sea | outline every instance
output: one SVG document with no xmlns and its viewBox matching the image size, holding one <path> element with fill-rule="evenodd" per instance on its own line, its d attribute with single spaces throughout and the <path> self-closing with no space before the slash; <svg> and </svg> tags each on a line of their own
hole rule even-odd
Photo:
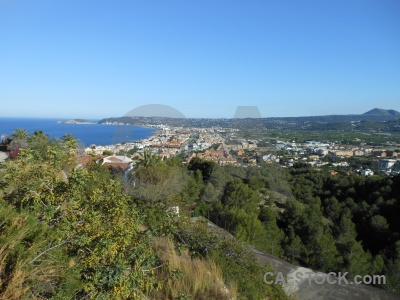
<svg viewBox="0 0 400 300">
<path fill-rule="evenodd" d="M 60 121 L 66 121 L 66 119 L 34 118 L 12 118 L 0 117 L 0 135 L 4 134 L 9 135 L 17 129 L 25 129 L 30 135 L 36 130 L 40 130 L 47 134 L 52 138 L 59 138 L 68 133 L 72 134 L 82 144 L 87 147 L 91 145 L 108 145 L 126 142 L 127 143 L 147 138 L 153 135 L 156 129 L 152 128 L 147 128 L 130 125 L 113 125 L 91 124 L 71 124 L 57 123 Z M 96 120 L 90 120 L 88 121 L 96 122 Z"/>
</svg>

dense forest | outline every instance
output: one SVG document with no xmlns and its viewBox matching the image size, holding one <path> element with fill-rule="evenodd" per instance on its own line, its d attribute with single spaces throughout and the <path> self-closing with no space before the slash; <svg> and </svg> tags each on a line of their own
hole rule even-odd
<svg viewBox="0 0 400 300">
<path fill-rule="evenodd" d="M 120 174 L 112 174 L 108 168 L 97 163 L 97 158 L 83 166 L 77 164 L 78 143 L 70 134 L 58 139 L 51 139 L 43 132 L 37 131 L 29 136 L 25 130 L 17 130 L 13 135 L 13 141 L 10 146 L 9 159 L 0 165 L 0 299 L 223 299 L 288 299 L 280 285 L 267 285 L 263 283 L 263 274 L 271 268 L 259 265 L 244 239 L 256 244 L 256 240 L 248 239 L 243 226 L 243 233 L 236 239 L 230 234 L 220 234 L 210 231 L 204 218 L 191 218 L 195 209 L 197 216 L 211 204 L 222 203 L 217 192 L 233 178 L 224 169 L 214 169 L 211 173 L 220 172 L 223 181 L 212 182 L 205 163 L 184 165 L 179 158 L 163 161 L 147 152 L 137 164 L 127 180 Z M 257 215 L 256 193 L 251 184 L 240 179 L 229 184 L 234 190 L 237 183 L 251 198 L 252 203 L 245 207 L 246 199 L 241 200 L 240 209 L 252 222 L 253 215 Z M 231 200 L 228 196 L 224 196 L 224 203 Z M 179 214 L 175 208 L 178 204 L 180 208 Z"/>
<path fill-rule="evenodd" d="M 204 216 L 229 231 L 238 239 L 254 245 L 268 253 L 284 258 L 290 262 L 325 272 L 348 272 L 350 278 L 355 275 L 364 275 L 385 274 L 388 282 L 380 288 L 400 294 L 400 220 L 398 216 L 400 209 L 400 177 L 373 176 L 369 177 L 352 174 L 315 170 L 305 164 L 298 164 L 289 169 L 282 169 L 276 166 L 263 164 L 257 167 L 239 168 L 228 166 L 222 168 L 210 162 L 192 160 L 188 166 L 190 170 L 202 172 L 203 186 L 199 197 L 200 201 L 194 210 L 196 214 Z"/>
<path fill-rule="evenodd" d="M 161 201 L 166 194 L 171 205 L 178 205 L 192 212 L 196 216 L 203 216 L 228 231 L 240 241 L 253 245 L 266 252 L 284 259 L 295 264 L 326 272 L 348 272 L 349 279 L 356 275 L 385 275 L 387 280 L 381 288 L 394 293 L 400 293 L 400 220 L 397 215 L 400 210 L 400 176 L 362 176 L 345 172 L 332 172 L 328 170 L 316 170 L 305 164 L 298 164 L 288 170 L 272 164 L 268 165 L 261 160 L 257 166 L 240 167 L 230 166 L 221 167 L 213 162 L 194 158 L 185 168 L 181 164 L 179 158 L 175 159 L 155 164 L 151 167 L 138 167 L 129 179 L 135 181 L 134 190 L 148 201 Z"/>
</svg>

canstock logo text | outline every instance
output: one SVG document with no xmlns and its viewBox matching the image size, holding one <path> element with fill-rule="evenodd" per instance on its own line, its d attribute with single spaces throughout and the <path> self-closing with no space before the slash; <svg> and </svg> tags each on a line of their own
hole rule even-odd
<svg viewBox="0 0 400 300">
<path fill-rule="evenodd" d="M 297 283 L 301 283 L 305 282 L 309 284 L 337 284 L 341 285 L 362 284 L 370 285 L 371 284 L 375 285 L 386 284 L 386 275 L 355 275 L 352 279 L 348 279 L 348 272 L 337 272 L 322 273 L 310 271 L 299 271 L 297 272 L 291 273 L 285 276 L 282 272 L 272 273 L 274 272 L 266 272 L 264 275 L 264 283 L 269 284 L 280 284 L 285 285 L 291 282 Z"/>
</svg>

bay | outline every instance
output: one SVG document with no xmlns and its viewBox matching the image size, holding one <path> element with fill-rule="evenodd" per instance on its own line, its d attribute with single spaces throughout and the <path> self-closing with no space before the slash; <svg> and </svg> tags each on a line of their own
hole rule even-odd
<svg viewBox="0 0 400 300">
<path fill-rule="evenodd" d="M 3 134 L 11 135 L 12 132 L 20 128 L 27 130 L 31 134 L 36 130 L 40 130 L 47 134 L 52 138 L 59 138 L 68 133 L 72 134 L 81 143 L 86 146 L 94 144 L 97 145 L 110 145 L 125 142 L 129 142 L 142 139 L 147 138 L 153 135 L 156 129 L 152 128 L 146 128 L 137 126 L 90 124 L 69 124 L 57 123 L 57 121 L 67 121 L 63 119 L 33 118 L 14 118 L 0 117 L 0 135 Z"/>
</svg>

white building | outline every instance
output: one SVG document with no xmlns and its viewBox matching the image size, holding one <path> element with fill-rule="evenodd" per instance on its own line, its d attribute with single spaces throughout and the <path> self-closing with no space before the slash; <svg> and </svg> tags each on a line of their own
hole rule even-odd
<svg viewBox="0 0 400 300">
<path fill-rule="evenodd" d="M 379 168 L 382 169 L 389 169 L 395 165 L 396 161 L 397 160 L 391 159 L 381 159 L 379 162 Z"/>
<path fill-rule="evenodd" d="M 372 170 L 368 169 L 363 169 L 365 170 L 361 170 L 361 175 L 367 176 L 371 176 L 375 174 L 374 173 Z"/>
</svg>

